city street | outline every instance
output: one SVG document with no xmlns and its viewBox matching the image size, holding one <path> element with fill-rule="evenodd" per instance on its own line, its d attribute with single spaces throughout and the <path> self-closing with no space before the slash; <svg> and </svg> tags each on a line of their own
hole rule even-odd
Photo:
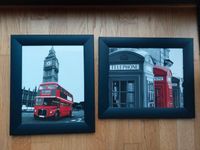
<svg viewBox="0 0 200 150">
<path fill-rule="evenodd" d="M 73 110 L 72 115 L 72 117 L 68 117 L 60 118 L 59 120 L 47 119 L 41 119 L 35 120 L 33 114 L 33 112 L 23 112 L 22 115 L 22 124 L 31 124 L 38 123 L 36 124 L 41 123 L 52 123 L 54 124 L 59 123 L 63 123 L 78 122 L 84 122 L 84 111 L 82 110 L 77 111 Z"/>
</svg>

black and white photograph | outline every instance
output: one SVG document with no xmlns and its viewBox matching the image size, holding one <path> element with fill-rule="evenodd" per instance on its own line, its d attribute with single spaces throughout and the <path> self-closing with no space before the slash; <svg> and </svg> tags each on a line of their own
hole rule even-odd
<svg viewBox="0 0 200 150">
<path fill-rule="evenodd" d="M 183 95 L 183 82 L 184 84 L 183 75 L 183 50 L 176 48 L 177 49 L 171 48 L 109 48 L 109 84 L 110 106 L 113 107 L 124 108 L 122 107 L 133 108 L 184 108 Z"/>
<path fill-rule="evenodd" d="M 120 119 L 129 118 L 187 118 L 194 117 L 194 76 L 193 53 L 193 40 L 190 38 L 142 38 L 120 37 L 100 37 L 99 42 L 100 43 L 99 62 L 99 118 L 105 119 L 114 118 L 122 118 Z"/>
</svg>

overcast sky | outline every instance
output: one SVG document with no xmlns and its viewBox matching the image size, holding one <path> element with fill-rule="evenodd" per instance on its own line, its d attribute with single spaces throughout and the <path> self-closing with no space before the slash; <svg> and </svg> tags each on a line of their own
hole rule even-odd
<svg viewBox="0 0 200 150">
<path fill-rule="evenodd" d="M 84 68 L 83 63 L 84 59 L 83 54 L 83 46 L 54 46 L 54 48 L 59 64 L 58 83 L 64 88 L 72 94 L 74 98 L 74 102 L 77 102 L 84 101 Z M 26 89 L 30 88 L 31 90 L 35 88 L 36 85 L 38 89 L 39 84 L 42 83 L 43 75 L 43 68 L 45 57 L 47 57 L 48 53 L 52 46 L 23 46 L 22 49 L 22 88 L 25 87 Z"/>
<path fill-rule="evenodd" d="M 172 72 L 173 76 L 178 77 L 184 78 L 183 77 L 183 49 L 179 49 L 175 48 L 177 49 L 170 49 L 169 56 L 170 60 L 174 63 L 170 68 Z"/>
</svg>

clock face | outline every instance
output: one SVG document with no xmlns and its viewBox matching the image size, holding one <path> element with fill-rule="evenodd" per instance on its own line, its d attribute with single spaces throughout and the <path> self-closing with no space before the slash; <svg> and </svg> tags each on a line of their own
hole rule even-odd
<svg viewBox="0 0 200 150">
<path fill-rule="evenodd" d="M 46 66 L 49 66 L 53 63 L 51 61 L 47 61 L 46 64 Z"/>
</svg>

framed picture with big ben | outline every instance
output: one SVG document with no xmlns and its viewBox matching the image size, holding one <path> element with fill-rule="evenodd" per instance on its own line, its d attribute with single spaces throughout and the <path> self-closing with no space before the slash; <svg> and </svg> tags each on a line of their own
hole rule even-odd
<svg viewBox="0 0 200 150">
<path fill-rule="evenodd" d="M 11 93 L 10 120 L 10 134 L 13 135 L 48 134 L 71 133 L 94 132 L 95 128 L 94 123 L 94 77 L 93 42 L 93 35 L 11 35 Z M 89 80 L 91 82 L 85 82 Z"/>
</svg>

